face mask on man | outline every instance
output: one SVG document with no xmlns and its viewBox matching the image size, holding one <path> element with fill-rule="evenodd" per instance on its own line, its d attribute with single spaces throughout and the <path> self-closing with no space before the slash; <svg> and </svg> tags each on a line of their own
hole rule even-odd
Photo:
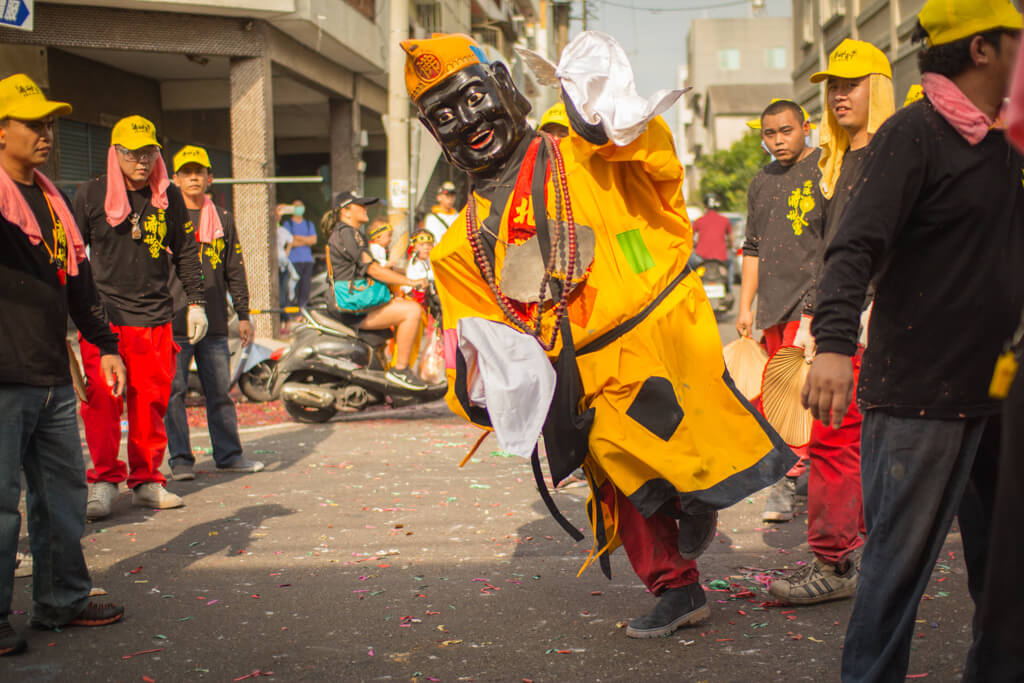
<svg viewBox="0 0 1024 683">
<path fill-rule="evenodd" d="M 302 217 L 305 212 L 305 206 L 296 206 L 293 210 L 293 214 L 297 217 Z"/>
</svg>

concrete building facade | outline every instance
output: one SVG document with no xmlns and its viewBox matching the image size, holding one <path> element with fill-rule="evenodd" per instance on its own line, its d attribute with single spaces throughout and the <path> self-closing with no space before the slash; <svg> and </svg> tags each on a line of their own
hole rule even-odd
<svg viewBox="0 0 1024 683">
<path fill-rule="evenodd" d="M 789 17 L 755 17 L 751 18 L 694 19 L 686 40 L 687 61 L 685 71 L 680 73 L 680 81 L 693 88 L 685 97 L 685 105 L 678 114 L 682 140 L 679 144 L 679 152 L 687 173 L 686 190 L 689 195 L 696 191 L 700 178 L 695 164 L 700 155 L 728 148 L 747 132 L 746 121 L 760 113 L 772 97 L 790 97 L 792 90 L 792 23 Z"/>
<path fill-rule="evenodd" d="M 252 308 L 274 308 L 278 302 L 274 204 L 302 198 L 314 223 L 338 191 L 354 189 L 368 195 L 386 197 L 387 141 L 382 117 L 387 116 L 388 0 L 56 0 L 36 3 L 33 31 L 0 28 L 0 76 L 26 72 L 52 97 L 72 103 L 75 111 L 57 125 L 55 152 L 47 170 L 71 194 L 79 182 L 103 173 L 112 125 L 122 117 L 140 113 L 156 124 L 168 165 L 174 153 L 188 143 L 209 148 L 216 178 L 255 181 L 214 185 L 220 203 L 233 208 L 247 262 Z M 435 31 L 471 33 L 507 60 L 513 44 L 524 41 L 546 20 L 544 0 L 410 0 L 409 35 L 423 36 Z M 260 181 L 269 177 L 320 175 L 323 182 L 288 184 Z M 270 336 L 278 327 L 270 316 L 255 316 L 257 334 Z M 440 150 L 420 155 L 427 179 L 433 176 Z M 413 130 L 422 128 L 412 115 Z"/>
<path fill-rule="evenodd" d="M 845 38 L 867 41 L 881 49 L 888 57 L 892 66 L 897 106 L 902 102 L 910 86 L 920 82 L 916 59 L 918 48 L 909 41 L 917 20 L 917 15 L 925 0 L 793 0 L 793 90 L 795 99 L 807 109 L 816 120 L 824 110 L 824 86 L 809 82 L 810 75 L 826 67 L 829 53 Z"/>
</svg>

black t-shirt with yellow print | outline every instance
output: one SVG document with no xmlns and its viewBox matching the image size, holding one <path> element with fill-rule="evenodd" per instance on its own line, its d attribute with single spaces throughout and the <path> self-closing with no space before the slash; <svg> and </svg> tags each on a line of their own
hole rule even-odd
<svg viewBox="0 0 1024 683">
<path fill-rule="evenodd" d="M 813 304 L 814 286 L 824 251 L 823 239 L 825 218 L 824 203 L 819 187 L 820 171 L 817 166 L 821 150 L 816 150 L 804 159 L 788 167 L 775 160 L 760 171 L 753 180 L 748 191 L 748 215 L 743 254 L 759 258 L 757 327 L 763 329 L 798 319 L 805 308 Z"/>
<path fill-rule="evenodd" d="M 141 235 L 139 239 L 133 238 L 130 217 L 117 226 L 109 226 L 105 212 L 106 174 L 80 186 L 73 202 L 74 212 L 85 242 L 89 247 L 95 282 L 111 322 L 117 325 L 151 327 L 170 322 L 173 314 L 172 296 L 168 284 L 172 267 L 181 281 L 189 303 L 205 303 L 202 272 L 192 223 L 179 190 L 173 184 L 167 188 L 168 206 L 167 211 L 155 208 L 150 200 L 151 190 L 147 187 L 138 191 L 127 191 L 132 211 L 139 215 L 138 225 Z"/>
<path fill-rule="evenodd" d="M 244 261 L 236 227 L 231 213 L 218 207 L 217 211 L 220 217 L 224 235 L 210 244 L 198 243 L 206 300 L 206 312 L 209 325 L 207 335 L 212 337 L 227 336 L 228 330 L 227 294 L 231 295 L 232 303 L 240 321 L 249 319 L 249 298 Z M 174 311 L 173 332 L 176 337 L 187 337 L 187 301 L 179 279 L 173 273 L 171 286 L 174 297 Z M 188 213 L 198 232 L 201 210 L 188 209 Z"/>
</svg>

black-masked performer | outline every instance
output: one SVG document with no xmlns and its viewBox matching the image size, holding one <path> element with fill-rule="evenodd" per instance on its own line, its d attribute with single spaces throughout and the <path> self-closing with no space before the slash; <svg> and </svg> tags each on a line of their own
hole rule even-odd
<svg viewBox="0 0 1024 683">
<path fill-rule="evenodd" d="M 439 141 L 449 162 L 468 172 L 472 189 L 467 206 L 430 256 L 442 302 L 449 405 L 457 413 L 479 426 L 494 429 L 504 451 L 534 456 L 535 476 L 540 473 L 535 447 L 542 430 L 552 476 L 557 482 L 581 463 L 594 493 L 587 508 L 596 537 L 592 561 L 623 545 L 635 572 L 660 600 L 651 614 L 628 624 L 631 637 L 661 637 L 710 614 L 694 561 L 714 538 L 718 510 L 778 480 L 796 459 L 735 389 L 724 368 L 718 329 L 698 276 L 686 268 L 693 241 L 681 191 L 682 172 L 668 127 L 657 115 L 669 107 L 682 92 L 661 93 L 649 103 L 636 96 L 630 65 L 611 37 L 589 31 L 566 47 L 558 72 L 572 127 L 568 137 L 559 141 L 531 130 L 525 118 L 530 108 L 502 63 L 490 63 L 481 48 L 465 35 L 437 35 L 430 39 L 405 41 L 407 87 L 425 125 Z M 528 59 L 548 84 L 557 84 L 554 66 L 529 53 Z M 585 96 L 575 84 L 586 80 L 591 85 Z"/>
</svg>

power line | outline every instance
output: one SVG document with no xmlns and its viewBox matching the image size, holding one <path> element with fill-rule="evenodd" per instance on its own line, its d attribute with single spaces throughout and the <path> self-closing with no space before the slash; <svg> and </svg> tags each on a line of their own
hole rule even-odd
<svg viewBox="0 0 1024 683">
<path fill-rule="evenodd" d="M 734 0 L 699 6 L 666 8 L 668 7 L 640 7 L 610 0 L 595 0 L 601 4 L 621 8 L 638 10 L 652 12 L 683 12 L 698 11 L 750 4 L 750 0 Z"/>
</svg>

